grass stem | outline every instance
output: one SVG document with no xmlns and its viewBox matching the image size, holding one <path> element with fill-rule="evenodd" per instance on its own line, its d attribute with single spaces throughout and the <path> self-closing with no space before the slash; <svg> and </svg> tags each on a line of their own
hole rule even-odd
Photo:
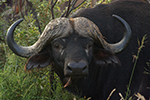
<svg viewBox="0 0 150 100">
<path fill-rule="evenodd" d="M 129 83 L 127 89 L 125 100 L 127 100 L 127 99 L 129 96 L 130 92 L 130 88 L 133 77 L 135 69 L 139 56 L 140 53 L 142 48 L 144 47 L 145 40 L 147 39 L 147 35 L 144 35 L 141 42 L 141 46 L 140 43 L 139 46 L 137 54 L 135 57 L 135 60 L 134 64 L 130 78 Z M 137 42 L 139 43 L 139 41 Z M 134 58 L 133 57 L 133 59 L 134 59 Z"/>
</svg>

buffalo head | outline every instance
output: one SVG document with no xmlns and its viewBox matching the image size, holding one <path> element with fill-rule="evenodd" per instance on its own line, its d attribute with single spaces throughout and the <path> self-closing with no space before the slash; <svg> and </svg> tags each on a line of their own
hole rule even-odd
<svg viewBox="0 0 150 100">
<path fill-rule="evenodd" d="M 69 76 L 71 78 L 80 78 L 89 74 L 89 67 L 93 59 L 97 64 L 112 63 L 118 63 L 117 59 L 114 55 L 114 53 L 117 53 L 123 50 L 128 43 L 129 40 L 131 35 L 131 30 L 129 26 L 125 20 L 116 15 L 112 15 L 117 19 L 125 26 L 125 31 L 126 29 L 124 36 L 120 42 L 113 44 L 108 43 L 104 40 L 102 35 L 98 27 L 91 21 L 83 17 L 71 18 L 58 18 L 51 21 L 48 24 L 45 28 L 39 39 L 38 39 L 36 43 L 31 46 L 26 47 L 20 46 L 14 41 L 13 36 L 15 28 L 23 19 L 21 19 L 15 22 L 8 30 L 7 37 L 7 41 L 8 45 L 13 52 L 19 56 L 26 57 L 30 57 L 25 67 L 27 71 L 28 70 L 32 70 L 31 69 L 36 67 L 37 68 L 45 67 L 51 64 L 54 68 L 55 72 L 58 74 L 62 81 L 66 79 L 66 82 L 64 84 L 69 80 Z"/>
</svg>

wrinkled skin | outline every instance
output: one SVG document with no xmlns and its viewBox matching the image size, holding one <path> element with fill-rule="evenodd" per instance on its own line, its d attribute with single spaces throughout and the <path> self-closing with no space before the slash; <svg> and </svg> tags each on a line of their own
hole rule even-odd
<svg viewBox="0 0 150 100">
<path fill-rule="evenodd" d="M 52 54 L 54 58 L 53 58 L 55 63 L 58 64 L 59 68 L 61 67 L 65 72 L 66 66 L 69 64 L 67 63 L 75 62 L 77 63 L 82 61 L 88 64 L 89 63 L 91 62 L 92 54 L 92 49 L 93 43 L 92 39 L 79 36 L 78 34 L 70 34 L 72 35 L 66 38 L 60 39 L 59 38 L 54 40 L 53 42 L 52 40 Z M 78 73 L 73 74 L 76 75 L 78 75 Z"/>
<path fill-rule="evenodd" d="M 91 62 L 93 50 L 92 51 L 93 45 L 93 40 L 89 38 L 82 37 L 77 34 L 70 34 L 72 35 L 66 38 L 57 39 L 52 42 L 52 53 L 55 66 L 58 66 L 58 74 L 60 73 L 59 71 L 61 71 L 62 74 L 59 76 L 63 76 L 65 75 L 70 77 L 71 76 L 72 78 L 77 77 L 77 76 L 82 77 L 82 75 L 78 69 L 73 73 L 71 74 L 67 73 L 67 70 L 71 71 L 68 69 L 67 68 L 68 64 L 73 63 L 75 63 L 81 65 L 78 63 L 82 62 L 86 64 L 87 64 L 85 70 L 84 68 L 85 72 L 84 74 L 83 72 L 83 76 L 89 75 L 88 74 L 88 64 Z M 76 66 L 79 67 L 81 66 Z M 56 71 L 57 73 L 57 70 Z"/>
</svg>

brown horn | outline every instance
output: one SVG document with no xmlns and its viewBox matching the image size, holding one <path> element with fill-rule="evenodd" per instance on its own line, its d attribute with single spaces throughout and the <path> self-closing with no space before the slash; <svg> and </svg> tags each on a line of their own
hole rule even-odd
<svg viewBox="0 0 150 100">
<path fill-rule="evenodd" d="M 7 43 L 9 47 L 13 52 L 19 56 L 26 57 L 30 57 L 33 53 L 34 55 L 35 48 L 37 45 L 37 43 L 31 46 L 26 47 L 20 46 L 14 41 L 14 31 L 17 25 L 18 27 L 19 23 L 23 21 L 23 17 L 22 19 L 20 19 L 13 23 L 8 30 L 7 33 L 6 37 Z"/>
<path fill-rule="evenodd" d="M 35 43 L 31 46 L 25 47 L 23 46 L 19 46 L 14 40 L 14 31 L 16 27 L 19 23 L 23 21 L 23 19 L 20 19 L 13 23 L 10 27 L 7 32 L 7 36 L 6 37 L 7 43 L 9 47 L 13 52 L 19 56 L 24 57 L 30 57 L 30 56 L 35 54 L 39 52 L 48 44 L 51 44 L 46 42 L 51 42 L 51 40 L 57 38 L 57 37 L 67 35 L 68 31 L 72 30 L 71 29 L 71 27 L 69 27 L 69 23 L 68 19 L 64 18 L 58 18 L 56 19 L 55 19 L 49 22 L 45 28 L 39 39 L 38 39 L 36 43 Z M 65 34 L 62 34 L 63 33 Z"/>
<path fill-rule="evenodd" d="M 113 53 L 117 53 L 123 50 L 127 45 L 130 39 L 131 35 L 131 29 L 127 22 L 123 19 L 120 17 L 116 15 L 113 15 L 113 17 L 114 17 L 120 21 L 125 27 L 126 31 L 124 34 L 124 36 L 122 40 L 120 42 L 113 44 L 108 43 L 104 40 L 102 35 L 101 32 L 100 32 L 98 27 L 91 21 L 86 18 L 82 17 L 80 17 L 74 18 L 75 22 L 74 20 L 75 26 L 75 30 L 82 36 L 86 37 L 90 37 L 98 43 L 98 45 L 100 45 L 105 49 L 111 51 Z"/>
<path fill-rule="evenodd" d="M 120 21 L 125 27 L 125 31 L 126 30 L 124 34 L 124 37 L 121 39 L 123 40 L 121 40 L 117 43 L 113 44 L 107 43 L 106 41 L 102 42 L 104 43 L 102 44 L 105 49 L 110 51 L 114 53 L 118 53 L 122 51 L 127 45 L 130 39 L 131 35 L 131 29 L 127 22 L 122 18 L 116 15 L 111 15 Z"/>
</svg>

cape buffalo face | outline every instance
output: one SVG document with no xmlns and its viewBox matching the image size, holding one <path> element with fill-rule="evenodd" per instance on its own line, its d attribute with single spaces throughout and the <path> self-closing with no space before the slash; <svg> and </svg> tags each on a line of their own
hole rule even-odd
<svg viewBox="0 0 150 100">
<path fill-rule="evenodd" d="M 57 66 L 61 66 L 61 69 L 64 70 L 64 75 L 67 76 L 83 76 L 88 75 L 88 67 L 90 62 L 92 58 L 93 40 L 91 38 L 87 37 L 80 36 L 80 35 L 74 32 L 73 33 L 75 34 L 72 34 L 68 37 L 63 38 L 59 38 L 52 41 L 52 54 L 54 61 L 56 65 Z"/>
</svg>

